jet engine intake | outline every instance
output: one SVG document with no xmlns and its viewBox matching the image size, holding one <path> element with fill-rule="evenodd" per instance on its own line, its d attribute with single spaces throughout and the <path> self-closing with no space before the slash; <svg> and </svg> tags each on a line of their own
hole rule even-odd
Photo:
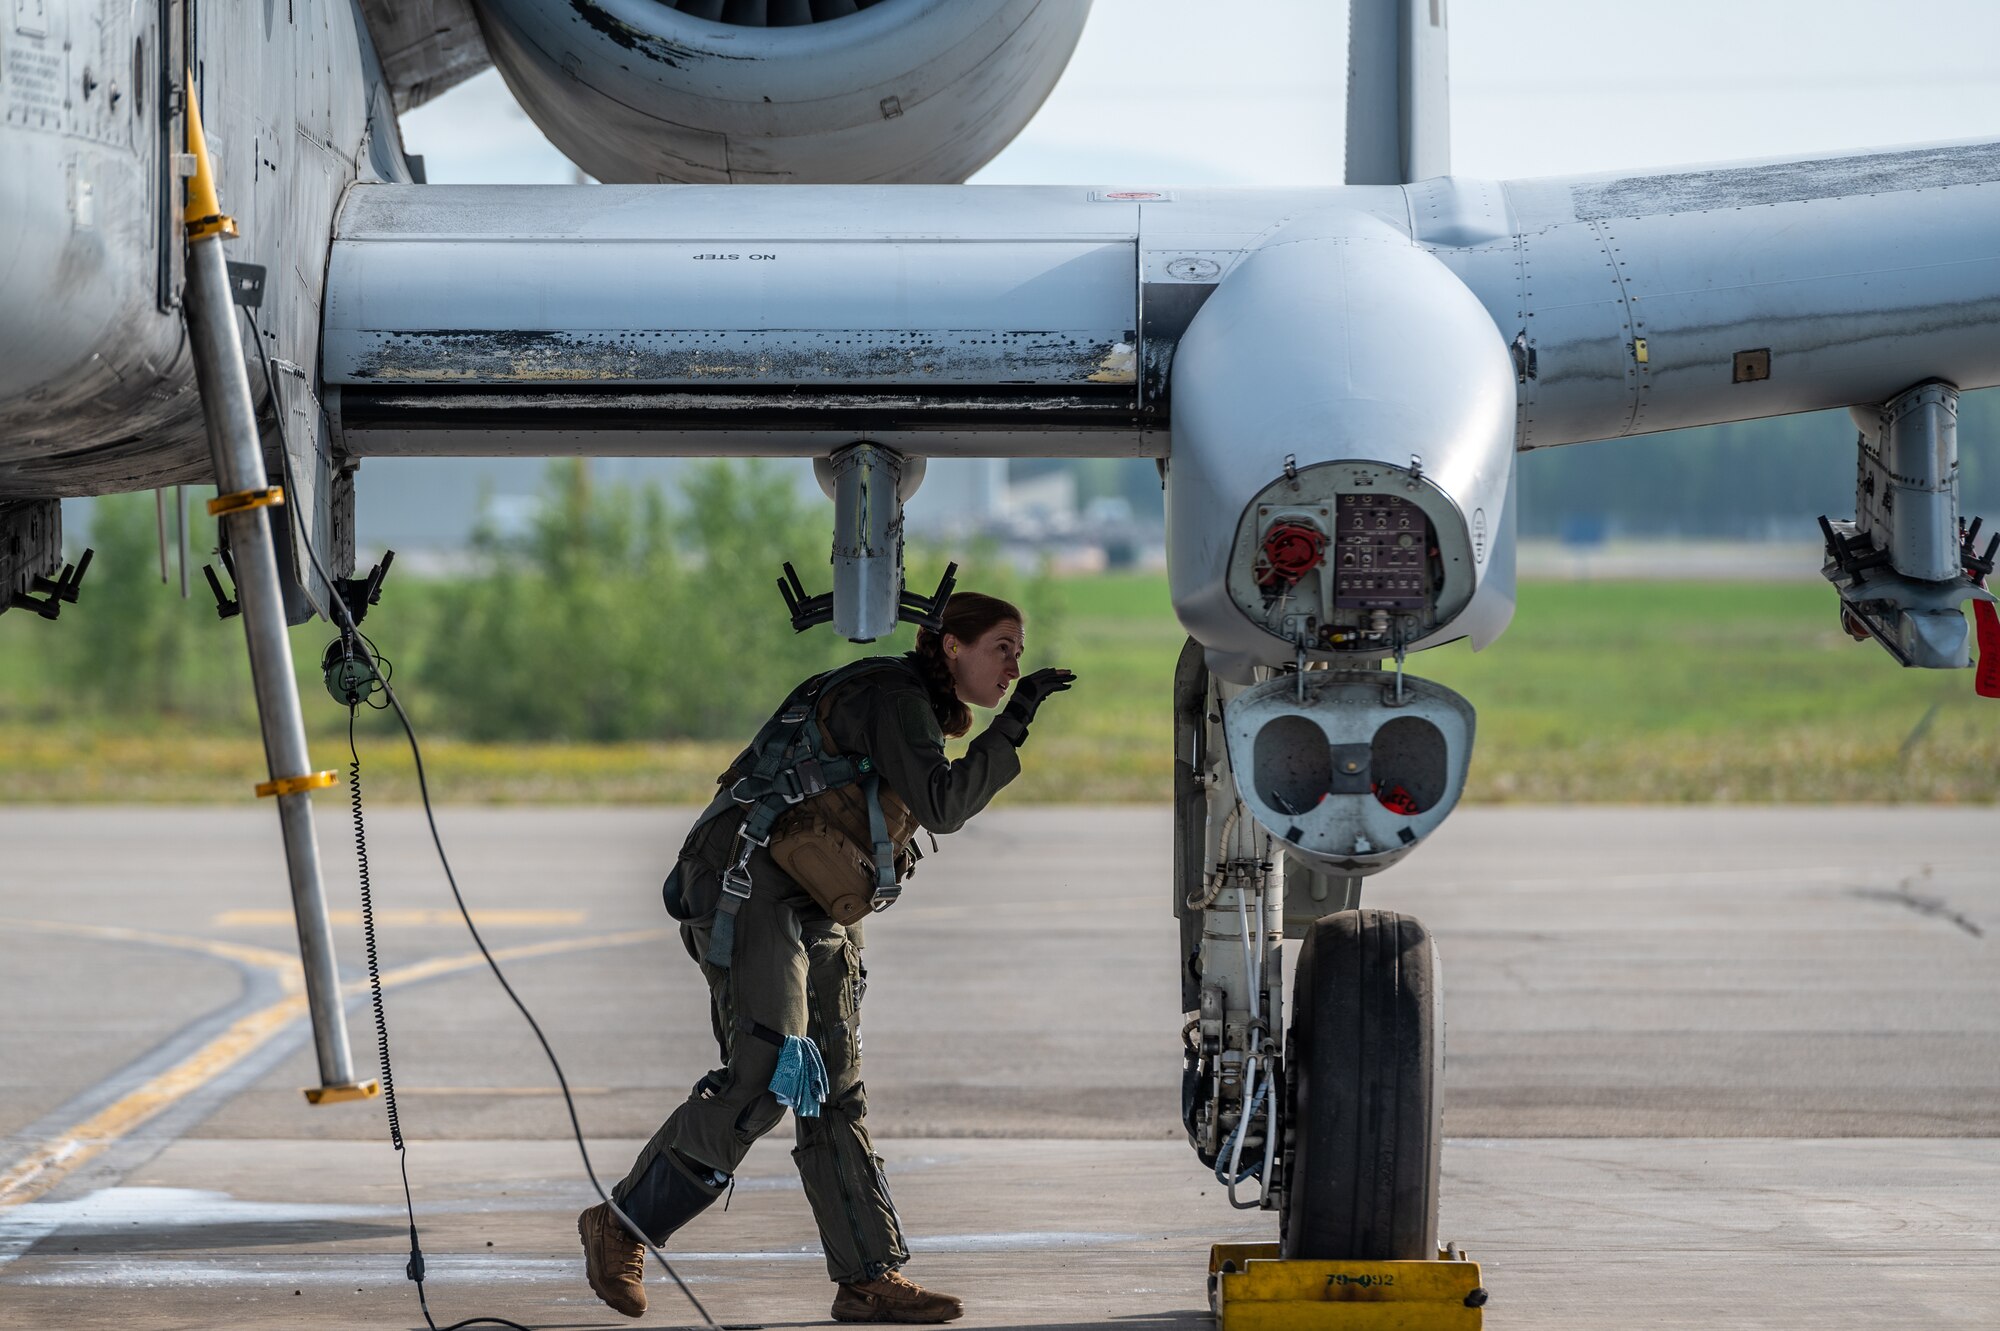
<svg viewBox="0 0 2000 1331">
<path fill-rule="evenodd" d="M 958 183 L 992 158 L 1027 124 L 1066 66 L 1089 12 L 1085 0 L 578 0 L 473 0 L 487 46 L 507 85 L 538 127 L 578 166 L 605 183 Z"/>
</svg>

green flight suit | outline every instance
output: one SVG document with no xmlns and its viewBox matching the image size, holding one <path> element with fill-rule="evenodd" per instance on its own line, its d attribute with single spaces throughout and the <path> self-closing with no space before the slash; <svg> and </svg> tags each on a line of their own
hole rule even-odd
<svg viewBox="0 0 2000 1331">
<path fill-rule="evenodd" d="M 657 1132 L 612 1196 L 622 1203 L 663 1151 L 732 1176 L 752 1144 L 779 1122 L 785 1110 L 769 1090 L 783 1035 L 808 1035 L 825 1062 L 830 1090 L 818 1117 L 797 1117 L 794 1158 L 818 1225 L 832 1280 L 846 1284 L 871 1280 L 909 1260 L 908 1248 L 865 1122 L 859 1008 L 866 985 L 861 925 L 840 926 L 759 847 L 748 862 L 753 886 L 737 917 L 731 967 L 717 967 L 705 961 L 722 872 L 730 862 L 742 816 L 723 789 L 710 809 L 730 808 L 694 832 L 682 850 L 680 883 L 693 917 L 682 926 L 682 939 L 710 986 L 712 1022 L 725 1067 L 704 1080 Z M 882 658 L 881 669 L 864 671 L 835 687 L 825 715 L 828 736 L 841 754 L 868 755 L 884 783 L 905 801 L 921 826 L 936 834 L 956 831 L 1019 772 L 1018 727 L 1004 719 L 980 734 L 958 762 L 947 762 L 939 720 L 922 680 L 905 658 Z"/>
</svg>

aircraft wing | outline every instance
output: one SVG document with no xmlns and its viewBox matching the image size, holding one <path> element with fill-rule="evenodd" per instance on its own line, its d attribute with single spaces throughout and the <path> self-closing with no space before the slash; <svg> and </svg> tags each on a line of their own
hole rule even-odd
<svg viewBox="0 0 2000 1331">
<path fill-rule="evenodd" d="M 812 187 L 744 192 L 693 186 L 517 187 L 357 186 L 343 212 L 329 267 L 324 380 L 339 391 L 344 450 L 355 455 L 550 451 L 819 453 L 864 429 L 922 453 L 1164 455 L 1173 450 L 1174 351 L 1197 312 L 1255 256 L 1276 254 L 1300 234 L 1340 235 L 1347 271 L 1386 265 L 1390 247 L 1412 248 L 1445 266 L 1485 309 L 1484 335 L 1514 359 L 1513 439 L 1523 449 L 1875 402 L 1932 377 L 1969 389 L 2000 383 L 2000 143 L 1985 142 L 1621 175 L 1497 182 L 1448 177 L 1408 186 L 1326 190 L 1130 192 L 1051 187 Z M 1427 315 L 1413 302 L 1360 310 L 1325 291 L 1274 292 L 1245 335 L 1386 343 L 1414 335 Z M 1275 401 L 1322 402 L 1329 440 L 1346 430 L 1309 362 L 1267 389 Z M 1456 391 L 1458 366 L 1415 362 L 1394 391 L 1427 400 Z"/>
<path fill-rule="evenodd" d="M 1967 391 L 2000 383 L 2000 141 L 1924 145 L 1778 160 L 1487 184 L 1452 178 L 1409 186 L 1412 238 L 1432 249 L 1478 294 L 1518 359 L 1520 446 L 1530 448 L 1879 402 L 1926 379 L 1943 379 Z"/>
</svg>

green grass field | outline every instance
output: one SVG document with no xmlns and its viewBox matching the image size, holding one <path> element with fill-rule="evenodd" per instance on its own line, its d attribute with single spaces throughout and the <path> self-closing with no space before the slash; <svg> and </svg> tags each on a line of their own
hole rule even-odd
<svg viewBox="0 0 2000 1331">
<path fill-rule="evenodd" d="M 1975 697 L 1970 672 L 1901 671 L 1877 648 L 1852 643 L 1837 629 L 1833 592 L 1814 584 L 1528 583 L 1507 636 L 1483 654 L 1456 645 L 1410 658 L 1409 670 L 1460 690 L 1481 714 L 1468 798 L 1475 801 L 1694 802 L 1710 801 L 1991 803 L 2000 798 L 2000 703 Z M 1078 670 L 1079 687 L 1049 704 L 1026 751 L 1026 773 L 1002 798 L 1010 802 L 1165 800 L 1171 772 L 1170 680 L 1183 636 L 1172 617 L 1162 576 L 1116 575 L 1056 582 L 1054 623 L 1030 626 L 1030 657 Z M 240 714 L 200 725 L 168 715 L 137 722 L 65 702 L 28 641 L 69 628 L 10 615 L 0 623 L 0 706 L 0 799 L 22 801 L 239 801 L 263 774 L 256 732 Z M 446 802 L 684 802 L 704 799 L 737 742 L 475 744 L 435 733 L 424 737 L 434 796 Z M 371 799 L 409 800 L 416 790 L 406 750 L 384 716 L 367 717 L 362 742 Z M 314 685 L 306 703 L 319 765 L 345 766 L 345 717 Z M 324 629 L 301 631 L 294 650 L 310 664 Z M 241 652 L 233 624 L 212 650 Z M 421 674 L 421 660 L 406 663 L 405 683 Z"/>
</svg>

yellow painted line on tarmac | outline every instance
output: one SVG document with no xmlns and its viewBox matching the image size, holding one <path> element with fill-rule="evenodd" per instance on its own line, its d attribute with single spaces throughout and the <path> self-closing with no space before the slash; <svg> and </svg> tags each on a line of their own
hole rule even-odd
<svg viewBox="0 0 2000 1331">
<path fill-rule="evenodd" d="M 0 1210 L 32 1201 L 146 1122 L 232 1066 L 308 1013 L 298 959 L 271 950 L 141 930 L 40 921 L 0 921 L 5 927 L 151 944 L 201 952 L 272 968 L 289 991 L 286 998 L 241 1018 L 197 1051 L 97 1113 L 36 1145 L 17 1163 L 0 1172 Z M 669 937 L 670 929 L 647 929 L 556 940 L 493 951 L 501 963 L 634 944 Z M 477 951 L 423 961 L 384 972 L 380 978 L 385 989 L 484 966 L 485 958 Z M 348 996 L 368 992 L 364 981 L 343 988 Z"/>
<path fill-rule="evenodd" d="M 502 962 L 532 959 L 606 947 L 613 947 L 677 936 L 677 930 L 655 928 L 554 940 L 493 950 L 494 959 Z M 484 958 L 478 951 L 446 957 L 439 957 L 383 972 L 380 978 L 384 988 L 414 983 L 485 964 Z M 367 992 L 365 981 L 347 986 L 350 994 Z"/>
<path fill-rule="evenodd" d="M 417 1087 L 399 1086 L 396 1090 L 397 1096 L 524 1097 L 559 1096 L 562 1090 L 555 1086 L 528 1086 L 506 1087 L 478 1086 L 445 1086 Z M 604 1095 L 610 1093 L 610 1088 L 572 1086 L 568 1089 L 574 1095 Z"/>
<path fill-rule="evenodd" d="M 0 1175 L 0 1209 L 34 1200 L 71 1172 L 263 1044 L 273 1035 L 307 1013 L 305 998 L 299 993 L 241 1019 L 193 1055 L 82 1122 L 31 1149 L 25 1158 Z"/>
<path fill-rule="evenodd" d="M 302 968 L 296 954 L 262 947 L 200 937 L 124 927 L 69 922 L 0 918 L 0 930 L 27 931 L 107 941 L 137 943 L 199 953 L 272 971 L 287 993 L 303 992 Z"/>
<path fill-rule="evenodd" d="M 478 927 L 536 926 L 541 927 L 574 926 L 584 923 L 586 916 L 582 910 L 532 909 L 498 909 L 473 912 L 473 920 Z M 390 927 L 463 927 L 462 917 L 454 910 L 426 909 L 377 910 L 374 917 L 379 925 Z M 289 909 L 243 909 L 220 912 L 213 917 L 213 926 L 222 928 L 275 926 L 293 926 L 295 917 Z M 361 922 L 360 911 L 334 910 L 329 912 L 330 922 L 337 926 L 358 927 Z"/>
</svg>

